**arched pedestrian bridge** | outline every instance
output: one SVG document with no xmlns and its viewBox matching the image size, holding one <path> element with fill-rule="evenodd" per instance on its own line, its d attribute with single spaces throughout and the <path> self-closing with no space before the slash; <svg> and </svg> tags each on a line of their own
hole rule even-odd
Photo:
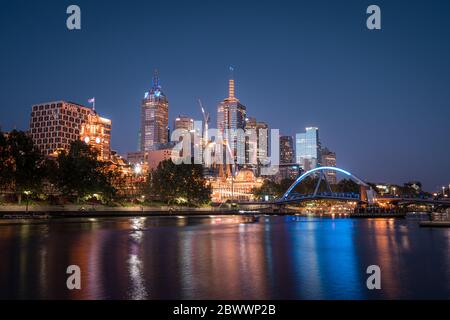
<svg viewBox="0 0 450 320">
<path fill-rule="evenodd" d="M 362 180 L 348 171 L 335 167 L 319 167 L 306 172 L 298 177 L 294 183 L 290 186 L 283 196 L 275 200 L 273 204 L 283 205 L 284 204 L 306 202 L 304 201 L 327 199 L 353 202 L 357 202 L 361 204 L 369 204 L 384 203 L 399 206 L 413 204 L 424 204 L 431 205 L 435 208 L 440 209 L 450 208 L 450 199 L 419 198 L 393 197 L 381 197 L 376 194 L 375 190 Z M 356 183 L 360 186 L 360 193 L 343 193 L 333 192 L 325 174 L 328 171 L 334 171 L 342 174 Z M 308 177 L 317 174 L 319 178 L 315 186 L 313 193 L 301 194 L 293 192 L 294 188 Z M 326 192 L 319 192 L 320 183 L 325 183 L 326 187 Z"/>
<path fill-rule="evenodd" d="M 319 167 L 306 172 L 298 177 L 295 182 L 291 185 L 281 198 L 275 200 L 274 204 L 280 204 L 297 203 L 305 201 L 314 200 L 325 199 L 345 201 L 352 201 L 372 204 L 374 201 L 375 192 L 368 184 L 349 172 L 343 169 L 335 167 Z M 343 193 L 333 192 L 325 173 L 328 171 L 334 171 L 342 174 L 357 183 L 360 187 L 360 193 Z M 313 175 L 318 175 L 319 178 L 315 186 L 313 193 L 305 194 L 301 194 L 293 192 L 294 188 L 308 177 Z M 321 183 L 325 183 L 326 188 L 326 192 L 319 192 L 319 190 Z"/>
</svg>

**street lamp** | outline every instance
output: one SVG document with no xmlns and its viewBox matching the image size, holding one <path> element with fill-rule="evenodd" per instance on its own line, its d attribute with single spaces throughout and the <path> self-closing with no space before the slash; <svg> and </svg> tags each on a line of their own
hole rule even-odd
<svg viewBox="0 0 450 320">
<path fill-rule="evenodd" d="M 28 213 L 29 201 L 29 196 L 31 193 L 31 191 L 25 190 L 27 191 L 24 191 L 25 196 L 26 194 L 26 213 Z"/>
<path fill-rule="evenodd" d="M 140 175 L 142 172 L 142 168 L 141 164 L 136 164 L 134 168 L 134 171 L 136 175 Z"/>
</svg>

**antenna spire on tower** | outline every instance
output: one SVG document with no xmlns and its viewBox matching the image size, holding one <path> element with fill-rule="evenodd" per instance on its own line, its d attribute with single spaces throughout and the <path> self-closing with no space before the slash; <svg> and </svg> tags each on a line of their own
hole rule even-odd
<svg viewBox="0 0 450 320">
<path fill-rule="evenodd" d="M 235 99 L 235 91 L 234 74 L 234 68 L 235 67 L 231 66 L 229 68 L 230 73 L 229 86 L 229 99 Z"/>
<path fill-rule="evenodd" d="M 159 76 L 158 69 L 156 69 L 154 70 L 153 81 L 153 87 L 156 88 L 160 88 Z"/>
</svg>

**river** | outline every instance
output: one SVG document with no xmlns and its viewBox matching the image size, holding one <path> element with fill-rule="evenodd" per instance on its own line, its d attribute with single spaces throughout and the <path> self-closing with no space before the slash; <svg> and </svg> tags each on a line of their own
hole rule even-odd
<svg viewBox="0 0 450 320">
<path fill-rule="evenodd" d="M 241 216 L 211 216 L 207 217 L 162 217 L 78 218 L 54 219 L 29 223 L 0 222 L 0 299 L 412 299 L 450 299 L 450 228 L 420 228 L 416 219 L 364 219 L 287 216 L 261 216 L 256 222 Z M 68 290 L 66 284 L 67 277 L 66 270 L 69 265 L 78 265 L 81 271 L 81 290 Z M 365 284 L 369 275 L 365 272 L 369 265 L 379 265 L 381 272 L 381 290 L 369 290 Z"/>
</svg>

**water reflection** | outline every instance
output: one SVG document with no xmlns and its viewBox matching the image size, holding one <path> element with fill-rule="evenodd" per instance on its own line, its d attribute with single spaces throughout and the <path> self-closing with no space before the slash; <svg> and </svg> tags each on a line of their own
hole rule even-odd
<svg viewBox="0 0 450 320">
<path fill-rule="evenodd" d="M 89 219 L 52 220 L 48 223 L 30 224 L 0 224 L 0 251 L 4 258 L 0 266 L 0 298 L 25 299 L 227 299 L 343 299 L 450 298 L 450 233 L 448 229 L 422 229 L 417 226 L 417 221 L 380 219 L 365 220 L 292 217 L 260 217 L 258 221 L 238 216 L 234 217 L 211 216 L 202 218 L 197 217 Z M 382 273 L 382 291 L 369 291 L 366 287 L 366 268 L 373 264 L 379 265 Z M 82 290 L 69 291 L 66 287 L 66 268 L 73 264 L 80 266 L 82 273 Z"/>
<path fill-rule="evenodd" d="M 133 218 L 130 220 L 132 229 L 133 231 L 130 233 L 128 265 L 129 276 L 131 283 L 129 291 L 129 298 L 135 300 L 142 300 L 147 299 L 147 290 L 145 285 L 144 274 L 144 268 L 143 263 L 140 257 L 142 256 L 141 251 L 142 250 L 141 245 L 143 238 L 144 233 L 143 231 L 145 224 L 145 218 L 141 217 Z"/>
</svg>

